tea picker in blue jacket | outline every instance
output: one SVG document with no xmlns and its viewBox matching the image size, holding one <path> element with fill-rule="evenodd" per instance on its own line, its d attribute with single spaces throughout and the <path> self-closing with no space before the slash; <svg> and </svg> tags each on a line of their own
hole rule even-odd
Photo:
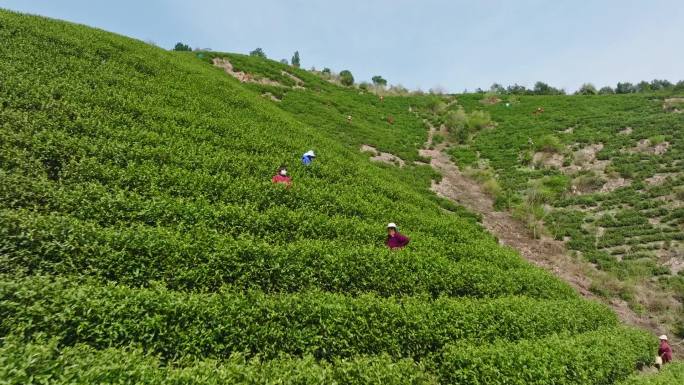
<svg viewBox="0 0 684 385">
<path fill-rule="evenodd" d="M 303 154 L 303 155 L 301 159 L 302 163 L 307 166 L 310 165 L 316 156 L 313 150 L 310 150 Z"/>
</svg>

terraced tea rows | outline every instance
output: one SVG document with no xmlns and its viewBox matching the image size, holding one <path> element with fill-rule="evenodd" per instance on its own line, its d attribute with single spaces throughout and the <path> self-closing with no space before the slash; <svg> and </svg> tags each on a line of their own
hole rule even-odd
<svg viewBox="0 0 684 385">
<path fill-rule="evenodd" d="M 159 383 L 259 383 L 276 379 L 281 383 L 508 383 L 522 379 L 572 384 L 611 383 L 630 374 L 636 363 L 650 361 L 655 342 L 648 334 L 619 326 L 616 317 L 605 306 L 583 301 L 567 285 L 527 263 L 483 231 L 473 215 L 427 191 L 435 174 L 429 167 L 409 162 L 402 168 L 371 163 L 358 149 L 362 141 L 407 160 L 418 160 L 416 148 L 426 138 L 423 122 L 408 109 L 432 98 L 378 97 L 329 84 L 311 74 L 265 60 L 230 56 L 235 70 L 273 79 L 282 85 L 239 82 L 195 55 L 163 51 L 140 42 L 77 25 L 0 11 L 0 204 L 0 378 L 7 383 L 81 383 L 104 382 Z M 386 222 L 395 221 L 413 241 L 402 251 L 388 251 L 383 245 Z M 288 189 L 269 180 L 280 164 L 289 164 L 294 186 Z M 313 147 L 319 156 L 309 168 L 298 164 L 300 154 Z M 283 101 L 261 97 L 266 86 Z M 339 116 L 353 115 L 351 124 Z"/>
<path fill-rule="evenodd" d="M 475 133 L 466 143 L 450 150 L 456 162 L 477 178 L 482 178 L 496 197 L 500 209 L 510 209 L 528 223 L 532 232 L 537 234 L 546 232 L 588 261 L 617 279 L 618 283 L 597 282 L 593 288 L 597 294 L 627 300 L 636 312 L 656 314 L 671 332 L 682 334 L 682 319 L 672 319 L 671 315 L 681 314 L 681 303 L 684 298 L 684 225 L 682 221 L 684 196 L 684 116 L 663 107 L 673 95 L 661 94 L 597 96 L 504 96 L 486 98 L 482 95 L 462 95 L 450 110 L 484 111 L 491 116 L 494 126 Z M 641 294 L 642 285 L 651 285 L 654 295 Z"/>
</svg>

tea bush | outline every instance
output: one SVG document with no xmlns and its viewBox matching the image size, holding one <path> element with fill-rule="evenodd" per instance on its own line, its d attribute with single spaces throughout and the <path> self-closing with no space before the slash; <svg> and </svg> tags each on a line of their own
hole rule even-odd
<svg viewBox="0 0 684 385">
<path fill-rule="evenodd" d="M 116 285 L 100 286 L 85 283 L 76 285 L 62 279 L 53 282 L 41 277 L 0 283 L 0 312 L 2 329 L 29 336 L 38 332 L 60 337 L 60 344 L 86 343 L 98 348 L 124 345 L 129 342 L 139 343 L 148 351 L 169 359 L 182 357 L 205 358 L 221 358 L 234 351 L 271 358 L 282 352 L 298 355 L 311 354 L 318 358 L 349 357 L 355 354 L 376 354 L 387 353 L 394 357 L 420 358 L 451 341 L 463 339 L 477 339 L 483 341 L 532 338 L 563 331 L 579 333 L 605 326 L 615 326 L 618 319 L 601 305 L 580 300 L 566 301 L 541 301 L 525 298 L 504 297 L 491 300 L 476 300 L 440 298 L 432 302 L 420 297 L 394 298 L 383 299 L 372 295 L 365 295 L 354 298 L 342 295 L 313 292 L 271 295 L 250 291 L 244 293 L 225 290 L 217 294 L 182 294 L 160 287 L 149 289 L 133 289 Z"/>
<path fill-rule="evenodd" d="M 601 330 L 572 337 L 559 335 L 537 340 L 528 340 L 517 342 L 501 342 L 490 345 L 453 345 L 446 348 L 440 358 L 440 377 L 448 383 L 463 384 L 485 383 L 490 384 L 591 384 L 610 384 L 625 378 L 633 371 L 635 362 L 649 363 L 653 358 L 645 352 L 655 349 L 655 339 L 638 332 L 618 328 Z M 627 344 L 616 341 L 614 337 L 616 333 L 626 337 Z"/>
<path fill-rule="evenodd" d="M 425 371 L 422 365 L 409 360 L 392 361 L 388 356 L 370 357 L 357 357 L 347 360 L 321 361 L 309 356 L 301 358 L 283 356 L 273 360 L 247 359 L 242 355 L 234 354 L 222 361 L 205 360 L 192 362 L 183 366 L 167 366 L 151 355 L 146 355 L 138 349 L 132 348 L 96 350 L 86 345 L 60 346 L 55 339 L 26 344 L 13 338 L 5 341 L 0 348 L 0 377 L 5 384 L 24 385 L 29 383 L 54 384 L 81 384 L 86 385 L 98 383 L 141 384 L 164 384 L 175 385 L 191 383 L 204 385 L 235 384 L 392 384 L 437 384 L 437 380 Z"/>
<path fill-rule="evenodd" d="M 103 228 L 94 224 L 58 216 L 42 216 L 21 212 L 0 214 L 1 234 L 0 248 L 8 261 L 0 270 L 33 273 L 89 275 L 137 286 L 144 285 L 151 281 L 160 281 L 177 290 L 214 291 L 227 284 L 244 288 L 256 288 L 266 291 L 296 291 L 315 288 L 336 292 L 362 293 L 373 292 L 384 296 L 416 294 L 487 297 L 506 295 L 525 295 L 542 298 L 572 298 L 576 296 L 569 287 L 547 273 L 524 263 L 515 255 L 504 250 L 486 250 L 487 243 L 454 244 L 443 250 L 444 256 L 415 252 L 410 255 L 393 253 L 382 246 L 342 243 L 332 240 L 299 239 L 275 249 L 271 243 L 244 235 L 234 240 L 201 227 L 181 233 L 168 228 L 137 225 L 127 228 Z M 472 257 L 482 252 L 481 258 Z"/>
</svg>

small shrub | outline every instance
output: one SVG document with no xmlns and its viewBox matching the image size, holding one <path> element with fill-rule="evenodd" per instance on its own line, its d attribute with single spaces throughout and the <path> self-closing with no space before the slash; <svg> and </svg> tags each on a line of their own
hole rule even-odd
<svg viewBox="0 0 684 385">
<path fill-rule="evenodd" d="M 488 94 L 482 99 L 480 101 L 481 104 L 490 105 L 494 105 L 500 103 L 501 101 L 500 97 L 495 94 Z"/>
<path fill-rule="evenodd" d="M 256 49 L 250 52 L 249 55 L 255 57 L 266 58 L 266 55 L 262 48 L 256 48 Z"/>
<path fill-rule="evenodd" d="M 520 97 L 516 95 L 510 95 L 509 97 L 508 95 L 507 102 L 510 104 L 519 104 L 520 102 Z"/>
<path fill-rule="evenodd" d="M 468 119 L 467 115 L 464 109 L 460 107 L 455 111 L 449 111 L 446 115 L 445 119 L 445 123 L 447 127 L 450 131 L 454 131 L 466 128 Z"/>
<path fill-rule="evenodd" d="M 470 136 L 466 128 L 461 128 L 459 129 L 455 129 L 453 132 L 452 136 L 457 143 L 461 143 L 463 144 L 467 143 L 470 139 Z"/>
<path fill-rule="evenodd" d="M 579 191 L 584 192 L 590 192 L 599 190 L 605 183 L 607 181 L 592 171 L 585 174 L 581 175 L 574 179 L 572 183 Z"/>
<path fill-rule="evenodd" d="M 676 333 L 678 337 L 684 339 L 684 319 L 679 319 L 676 326 Z"/>
<path fill-rule="evenodd" d="M 440 98 L 433 98 L 427 103 L 426 107 L 433 113 L 436 114 L 441 114 L 446 110 L 447 106 L 445 102 Z"/>
<path fill-rule="evenodd" d="M 615 94 L 615 93 L 614 89 L 609 86 L 603 86 L 598 92 L 598 94 L 603 95 Z"/>
<path fill-rule="evenodd" d="M 492 123 L 490 115 L 485 111 L 477 110 L 472 112 L 468 115 L 467 122 L 467 127 L 472 131 L 478 131 L 485 128 L 490 126 Z"/>
<path fill-rule="evenodd" d="M 539 141 L 536 148 L 540 151 L 551 153 L 560 153 L 564 148 L 563 144 L 558 137 L 548 134 L 550 135 L 544 135 Z"/>
<path fill-rule="evenodd" d="M 483 184 L 483 190 L 490 195 L 494 197 L 501 195 L 502 191 L 502 189 L 499 183 L 493 178 L 486 180 Z"/>
<path fill-rule="evenodd" d="M 518 155 L 518 160 L 521 165 L 529 166 L 532 165 L 534 157 L 534 152 L 530 150 L 522 150 Z"/>
<path fill-rule="evenodd" d="M 653 145 L 657 145 L 665 141 L 665 136 L 663 135 L 657 135 L 655 136 L 649 137 L 648 139 L 652 146 Z"/>
<path fill-rule="evenodd" d="M 577 94 L 582 95 L 596 95 L 597 93 L 596 87 L 592 84 L 590 83 L 586 83 L 581 86 L 581 87 L 577 92 Z"/>
<path fill-rule="evenodd" d="M 666 266 L 659 265 L 657 266 L 653 266 L 652 271 L 652 275 L 654 276 L 663 275 L 667 275 L 671 274 L 671 272 L 670 268 Z"/>
<path fill-rule="evenodd" d="M 542 186 L 535 186 L 530 188 L 525 191 L 525 201 L 530 205 L 537 205 L 549 203 L 553 200 L 554 196 L 552 191 Z"/>
<path fill-rule="evenodd" d="M 476 132 L 492 125 L 491 116 L 485 111 L 478 110 L 468 113 L 460 106 L 456 111 L 449 111 L 445 117 L 445 125 L 459 143 L 465 143 L 469 141 L 472 135 Z"/>
<path fill-rule="evenodd" d="M 383 77 L 379 75 L 376 75 L 372 77 L 372 81 L 374 85 L 381 87 L 385 87 L 387 84 L 387 80 L 383 78 Z"/>
<path fill-rule="evenodd" d="M 676 198 L 681 201 L 684 201 L 684 188 L 680 188 L 676 190 L 675 193 Z"/>
<path fill-rule="evenodd" d="M 478 160 L 477 155 L 470 146 L 457 146 L 452 148 L 448 152 L 454 162 L 460 167 L 467 167 L 476 165 Z"/>
<path fill-rule="evenodd" d="M 483 169 L 473 168 L 468 168 L 465 170 L 465 174 L 470 177 L 481 183 L 483 183 L 490 179 L 494 179 L 495 176 L 492 170 L 487 168 Z"/>
<path fill-rule="evenodd" d="M 569 189 L 570 183 L 569 179 L 566 175 L 561 174 L 546 176 L 539 180 L 534 183 L 548 190 L 552 193 L 554 198 L 558 198 Z"/>
<path fill-rule="evenodd" d="M 173 51 L 192 51 L 192 48 L 188 45 L 181 42 L 178 42 L 174 47 Z"/>
<path fill-rule="evenodd" d="M 339 73 L 339 79 L 341 83 L 342 84 L 346 86 L 350 86 L 354 84 L 354 78 L 352 74 L 349 70 L 344 70 Z"/>
<path fill-rule="evenodd" d="M 526 225 L 530 233 L 535 239 L 539 239 L 543 235 L 547 233 L 547 231 L 544 226 L 544 220 L 548 217 L 549 213 L 542 204 L 533 203 L 529 199 L 513 207 L 512 215 Z"/>
</svg>

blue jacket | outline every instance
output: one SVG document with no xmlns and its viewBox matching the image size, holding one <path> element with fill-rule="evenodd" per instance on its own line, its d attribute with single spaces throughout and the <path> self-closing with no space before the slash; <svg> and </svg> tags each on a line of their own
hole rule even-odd
<svg viewBox="0 0 684 385">
<path fill-rule="evenodd" d="M 307 156 L 303 156 L 301 159 L 302 163 L 307 166 L 311 164 L 313 159 L 312 157 Z"/>
</svg>

